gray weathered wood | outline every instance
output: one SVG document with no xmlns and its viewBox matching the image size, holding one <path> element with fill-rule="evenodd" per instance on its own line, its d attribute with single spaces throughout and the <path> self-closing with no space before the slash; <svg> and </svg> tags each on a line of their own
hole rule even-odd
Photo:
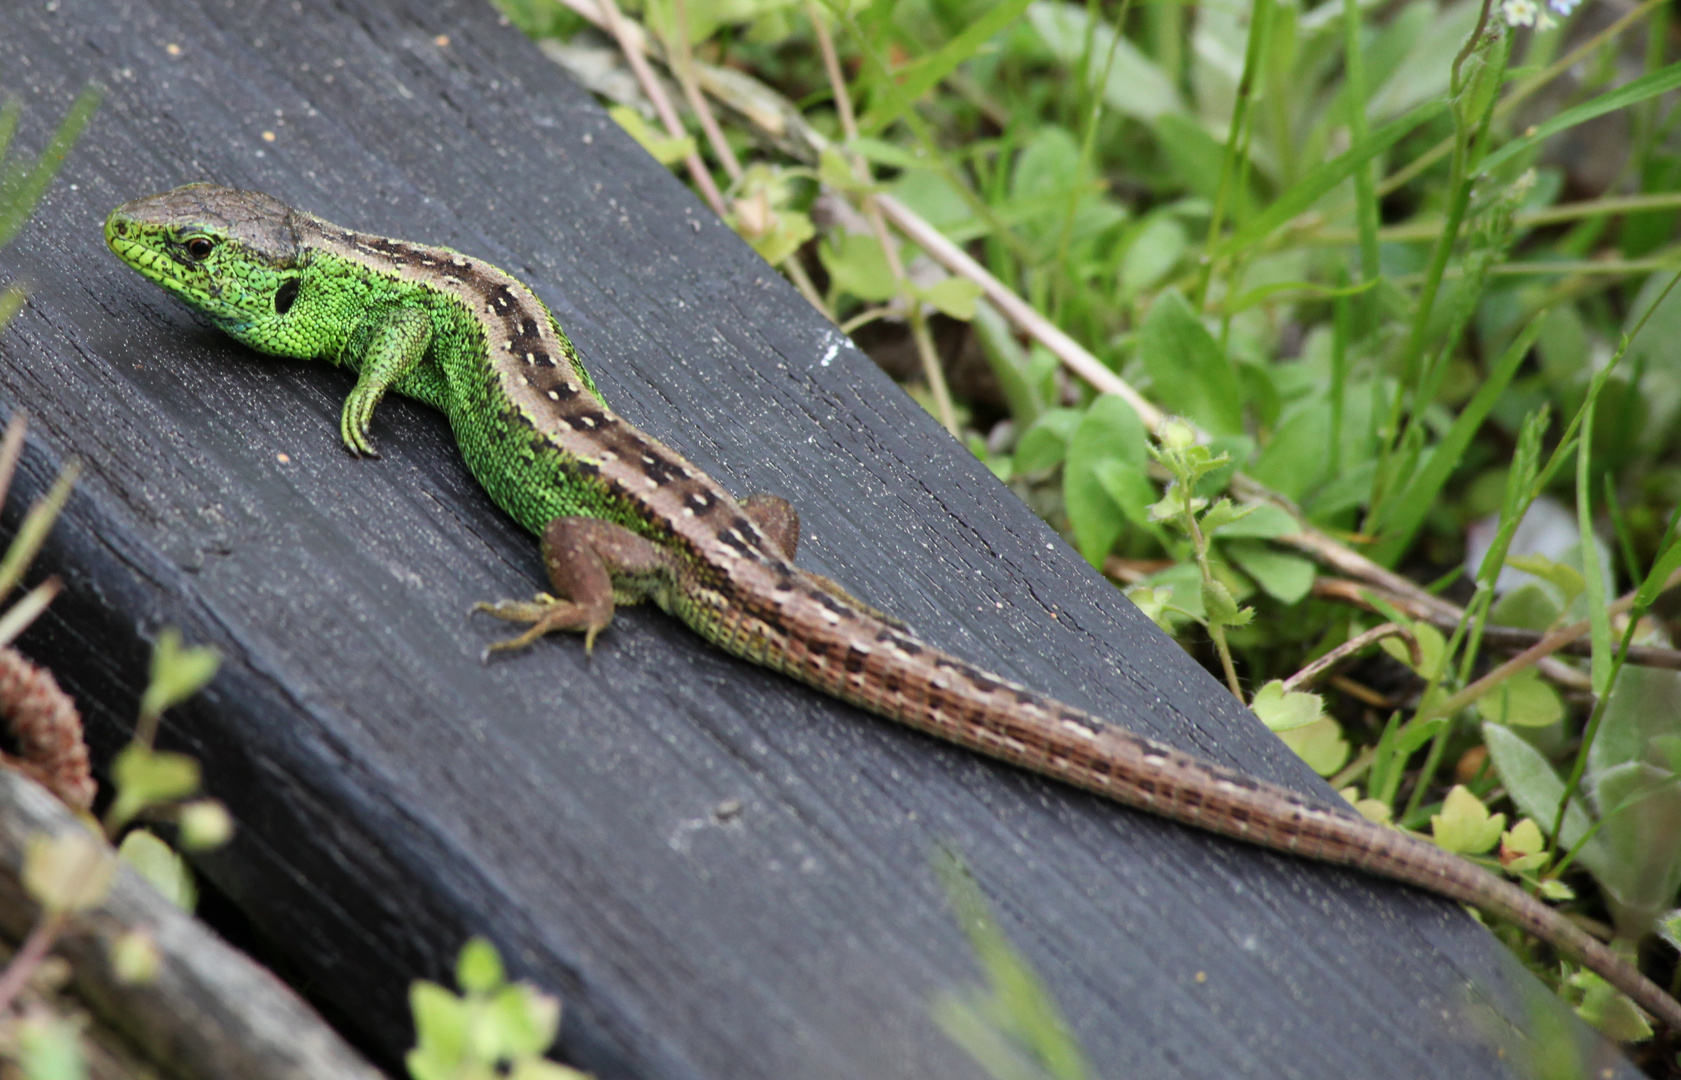
<svg viewBox="0 0 1681 1080">
<path fill-rule="evenodd" d="M 75 992 L 105 1021 L 122 1032 L 169 1076 L 190 1080 L 378 1080 L 381 1074 L 367 1064 L 283 982 L 172 904 L 125 865 L 119 864 L 104 902 L 76 916 L 60 937 L 56 952 L 70 962 Z M 25 937 L 40 911 L 20 885 L 20 875 L 30 843 L 37 837 L 56 837 L 85 827 L 40 786 L 11 771 L 0 769 L 0 930 L 15 941 Z M 160 957 L 155 979 L 142 984 L 124 983 L 110 963 L 111 945 L 132 930 L 149 934 Z"/>
<path fill-rule="evenodd" d="M 788 496 L 805 516 L 803 560 L 960 654 L 1160 739 L 1331 799 L 1331 792 L 905 397 L 486 5 L 468 0 L 63 0 L 8 16 L 0 73 L 27 92 L 26 145 L 88 78 L 112 91 L 47 201 L 0 268 L 33 281 L 31 308 L 0 341 L 0 396 L 37 417 L 31 483 L 60 455 L 81 455 L 89 469 L 48 557 L 70 588 L 25 646 L 85 701 L 102 755 L 125 735 L 151 634 L 166 622 L 227 652 L 225 669 L 201 700 L 168 720 L 164 743 L 196 754 L 240 821 L 239 840 L 205 868 L 364 1041 L 394 1058 L 409 1040 L 403 989 L 414 975 L 440 976 L 467 933 L 484 932 L 567 1004 L 562 1053 L 608 1077 L 974 1077 L 977 1068 L 929 1020 L 931 1000 L 980 976 L 929 865 L 942 846 L 960 854 L 1104 1076 L 1416 1077 L 1500 1072 L 1479 1008 L 1525 1027 L 1514 961 L 1453 906 L 1395 886 L 1242 848 L 1143 817 L 893 728 L 713 651 L 653 610 L 625 612 L 589 659 L 572 640 L 482 666 L 478 650 L 501 629 L 465 617 L 472 601 L 527 594 L 540 584 L 534 544 L 494 510 L 459 466 L 441 419 L 407 402 L 385 404 L 374 426 L 382 459 L 355 461 L 336 445 L 343 372 L 258 358 L 211 332 L 103 252 L 98 225 L 113 204 L 194 179 L 257 187 L 345 225 L 460 247 L 527 278 L 567 325 L 613 404 L 734 489 Z"/>
</svg>

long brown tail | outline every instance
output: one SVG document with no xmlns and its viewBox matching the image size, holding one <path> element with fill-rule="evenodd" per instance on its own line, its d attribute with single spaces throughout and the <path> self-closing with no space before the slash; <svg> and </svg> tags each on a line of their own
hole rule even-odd
<svg viewBox="0 0 1681 1080">
<path fill-rule="evenodd" d="M 1601 975 L 1673 1031 L 1681 1031 L 1681 1005 L 1600 941 L 1519 888 L 1426 841 L 1230 769 L 1218 766 L 1129 732 L 934 649 L 866 608 L 826 591 L 814 591 L 776 609 L 770 635 L 736 651 L 850 703 L 929 734 L 1120 802 L 1197 828 L 1305 858 L 1350 866 L 1457 900 L 1514 923 Z"/>
</svg>

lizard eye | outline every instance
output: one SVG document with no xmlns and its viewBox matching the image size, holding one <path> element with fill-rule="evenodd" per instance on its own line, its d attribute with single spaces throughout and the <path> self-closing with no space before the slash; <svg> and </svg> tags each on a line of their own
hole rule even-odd
<svg viewBox="0 0 1681 1080">
<path fill-rule="evenodd" d="M 208 257 L 214 249 L 215 245 L 210 238 L 200 235 L 188 239 L 185 244 L 185 248 L 189 256 L 196 260 L 202 260 Z"/>
</svg>

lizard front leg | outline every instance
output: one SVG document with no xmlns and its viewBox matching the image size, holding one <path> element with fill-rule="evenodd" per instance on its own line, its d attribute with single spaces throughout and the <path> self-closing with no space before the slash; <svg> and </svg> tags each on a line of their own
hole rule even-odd
<svg viewBox="0 0 1681 1080">
<path fill-rule="evenodd" d="M 347 448 L 359 456 L 376 457 L 369 435 L 374 411 L 386 392 L 414 370 L 424 356 L 432 337 L 433 328 L 430 316 L 420 307 L 394 309 L 372 328 L 362 356 L 357 382 L 344 404 L 341 414 L 341 439 Z"/>
<path fill-rule="evenodd" d="M 617 602 L 634 603 L 644 598 L 662 582 L 672 581 L 677 571 L 670 551 L 617 524 L 588 516 L 552 519 L 543 531 L 542 555 L 555 595 L 540 594 L 531 602 L 479 603 L 474 609 L 508 621 L 529 623 L 531 627 L 517 637 L 491 644 L 485 652 L 522 648 L 550 632 L 584 632 L 586 653 L 591 652 L 596 636 L 610 624 Z"/>
</svg>

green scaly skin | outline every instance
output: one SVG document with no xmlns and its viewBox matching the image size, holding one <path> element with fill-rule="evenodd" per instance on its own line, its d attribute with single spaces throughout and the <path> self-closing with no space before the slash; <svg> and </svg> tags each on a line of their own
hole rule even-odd
<svg viewBox="0 0 1681 1080">
<path fill-rule="evenodd" d="M 482 607 L 531 629 L 503 647 L 522 645 L 549 631 L 583 632 L 587 646 L 610 621 L 616 605 L 652 600 L 720 647 L 892 720 L 1137 808 L 1235 839 L 1407 882 L 1508 919 L 1598 972 L 1673 1030 L 1681 1030 L 1681 1005 L 1597 940 L 1519 888 L 1421 840 L 1128 732 L 936 650 L 830 581 L 793 566 L 798 518 L 783 500 L 760 496 L 738 502 L 700 470 L 608 409 L 561 327 L 528 287 L 495 267 L 451 250 L 373 236 L 334 226 L 260 193 L 192 185 L 118 207 L 105 222 L 107 244 L 129 265 L 259 352 L 345 364 L 359 376 L 341 415 L 341 439 L 355 454 L 370 455 L 369 426 L 382 395 L 395 390 L 445 412 L 469 469 L 500 506 L 542 540 L 554 596 Z"/>
</svg>

